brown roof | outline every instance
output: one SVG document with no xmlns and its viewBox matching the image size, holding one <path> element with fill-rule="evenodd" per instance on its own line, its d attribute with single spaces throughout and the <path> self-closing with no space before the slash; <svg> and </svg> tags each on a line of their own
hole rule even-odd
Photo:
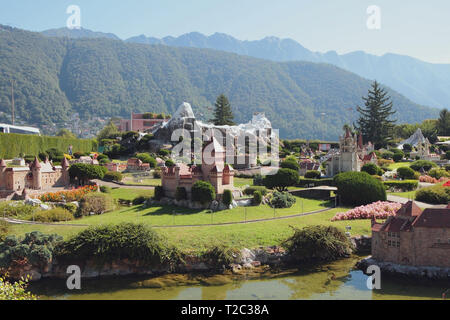
<svg viewBox="0 0 450 320">
<path fill-rule="evenodd" d="M 424 210 L 420 216 L 413 222 L 413 227 L 432 228 L 450 228 L 450 209 L 444 208 L 445 209 L 435 208 L 429 208 Z"/>
<path fill-rule="evenodd" d="M 418 216 L 420 215 L 422 211 L 420 207 L 418 207 L 414 201 L 409 201 L 401 207 L 397 212 L 396 215 L 401 216 L 405 216 L 409 217 Z"/>
<path fill-rule="evenodd" d="M 31 165 L 31 168 L 40 168 L 42 167 L 37 157 L 35 157 L 35 159 Z"/>
<path fill-rule="evenodd" d="M 390 217 L 392 218 L 388 219 L 384 226 L 381 229 L 382 231 L 387 232 L 393 232 L 408 231 L 411 229 L 412 221 L 413 220 L 397 217 Z"/>
<path fill-rule="evenodd" d="M 61 165 L 62 165 L 63 168 L 66 168 L 70 166 L 70 165 L 66 157 L 64 157 L 64 158 Z"/>
</svg>

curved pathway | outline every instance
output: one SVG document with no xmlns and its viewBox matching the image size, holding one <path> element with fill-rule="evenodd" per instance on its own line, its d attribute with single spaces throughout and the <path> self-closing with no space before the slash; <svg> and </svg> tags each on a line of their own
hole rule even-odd
<svg viewBox="0 0 450 320">
<path fill-rule="evenodd" d="M 280 220 L 306 216 L 312 215 L 329 211 L 335 208 L 327 208 L 311 212 L 286 216 L 283 216 L 265 219 L 260 219 L 244 221 L 230 222 L 211 224 L 189 225 L 175 225 L 159 226 L 155 226 L 149 225 L 153 228 L 189 228 L 200 227 L 223 226 L 234 225 L 254 223 L 270 221 Z M 6 218 L 0 218 L 0 219 L 12 224 L 31 225 L 55 226 L 72 227 L 88 227 L 93 225 L 77 224 L 68 224 L 46 223 L 36 222 Z"/>
</svg>

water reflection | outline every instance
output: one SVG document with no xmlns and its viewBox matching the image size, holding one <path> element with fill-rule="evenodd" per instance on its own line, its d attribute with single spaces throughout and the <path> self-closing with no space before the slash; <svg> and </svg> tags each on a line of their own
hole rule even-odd
<svg viewBox="0 0 450 320">
<path fill-rule="evenodd" d="M 238 279 L 231 277 L 217 276 L 209 278 L 190 275 L 170 275 L 154 279 L 138 278 L 114 278 L 98 280 L 82 281 L 82 290 L 73 292 L 66 289 L 65 280 L 42 281 L 30 287 L 31 292 L 39 295 L 43 299 L 67 299 L 82 300 L 89 299 L 112 300 L 172 300 L 176 299 L 189 300 L 257 300 L 324 299 L 356 299 L 360 300 L 381 299 L 441 299 L 443 292 L 450 287 L 449 283 L 415 283 L 410 280 L 382 277 L 382 289 L 373 292 L 366 287 L 367 277 L 360 271 L 352 269 L 359 257 L 339 261 L 318 267 L 304 267 L 301 271 L 289 272 L 279 275 L 265 274 L 257 279 L 249 280 Z"/>
</svg>

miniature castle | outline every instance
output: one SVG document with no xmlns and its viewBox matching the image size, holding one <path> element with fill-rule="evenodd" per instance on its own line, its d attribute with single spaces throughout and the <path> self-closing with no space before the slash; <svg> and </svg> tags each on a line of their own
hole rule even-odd
<svg viewBox="0 0 450 320">
<path fill-rule="evenodd" d="M 35 193 L 39 191 L 43 191 L 58 187 L 66 187 L 70 185 L 69 169 L 70 165 L 65 157 L 60 166 L 54 166 L 47 158 L 44 162 L 40 162 L 37 158 L 28 166 L 20 166 L 8 167 L 5 160 L 0 160 L 0 198 L 7 198 L 17 192 L 26 193 L 27 189 Z"/>
<path fill-rule="evenodd" d="M 352 134 L 349 128 L 346 128 L 344 136 L 340 137 L 340 147 L 338 152 L 334 152 L 328 161 L 329 161 L 327 168 L 327 175 L 331 177 L 342 172 L 354 171 L 359 172 L 364 164 L 371 163 L 377 164 L 377 157 L 375 153 L 373 144 L 370 142 L 366 145 L 364 145 L 362 135 Z"/>
<path fill-rule="evenodd" d="M 214 136 L 209 143 L 203 148 L 202 157 L 202 164 L 189 166 L 183 163 L 179 163 L 172 167 L 163 167 L 162 172 L 162 185 L 166 197 L 175 198 L 177 188 L 185 188 L 189 199 L 191 198 L 191 190 L 194 183 L 200 180 L 210 182 L 215 189 L 217 195 L 222 195 L 225 189 L 234 190 L 234 169 L 229 165 L 225 164 L 225 160 L 226 154 L 225 150 Z"/>
</svg>

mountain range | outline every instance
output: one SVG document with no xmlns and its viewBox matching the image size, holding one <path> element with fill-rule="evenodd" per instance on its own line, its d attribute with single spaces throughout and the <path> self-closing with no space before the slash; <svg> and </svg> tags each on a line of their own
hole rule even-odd
<svg viewBox="0 0 450 320">
<path fill-rule="evenodd" d="M 176 37 L 155 38 L 142 35 L 130 38 L 124 41 L 145 44 L 161 44 L 170 46 L 204 48 L 212 49 L 240 54 L 279 62 L 294 61 L 306 61 L 320 63 L 328 63 L 352 72 L 368 79 L 375 79 L 392 88 L 417 103 L 438 108 L 450 108 L 450 64 L 432 64 L 407 56 L 389 53 L 382 56 L 378 56 L 359 51 L 340 55 L 334 51 L 323 53 L 310 51 L 299 43 L 291 39 L 282 39 L 275 37 L 267 37 L 261 40 L 251 41 L 243 41 L 222 33 L 217 33 L 207 36 L 197 32 L 193 32 Z M 120 39 L 115 35 L 90 31 L 85 29 L 71 31 L 66 28 L 45 31 L 44 34 L 54 36 L 65 36 L 77 38 L 83 33 L 87 37 L 103 37 Z"/>
<path fill-rule="evenodd" d="M 0 26 L 0 110 L 5 116 L 10 110 L 10 78 L 16 80 L 15 94 L 16 114 L 29 123 L 44 124 L 55 123 L 62 128 L 72 114 L 77 111 L 84 120 L 94 116 L 111 117 L 115 116 L 128 117 L 131 112 L 158 112 L 173 113 L 183 101 L 190 102 L 197 116 L 203 120 L 211 119 L 214 102 L 217 96 L 223 93 L 229 97 L 237 123 L 247 122 L 255 112 L 265 112 L 275 128 L 280 128 L 281 138 L 306 138 L 337 139 L 345 123 L 356 121 L 355 107 L 363 103 L 361 97 L 366 95 L 371 82 L 350 72 L 329 64 L 305 62 L 275 62 L 216 50 L 131 43 L 103 37 L 49 37 L 42 34 L 4 26 Z M 393 100 L 399 122 L 420 122 L 424 119 L 437 117 L 438 110 L 416 104 L 390 88 L 386 87 Z"/>
</svg>

